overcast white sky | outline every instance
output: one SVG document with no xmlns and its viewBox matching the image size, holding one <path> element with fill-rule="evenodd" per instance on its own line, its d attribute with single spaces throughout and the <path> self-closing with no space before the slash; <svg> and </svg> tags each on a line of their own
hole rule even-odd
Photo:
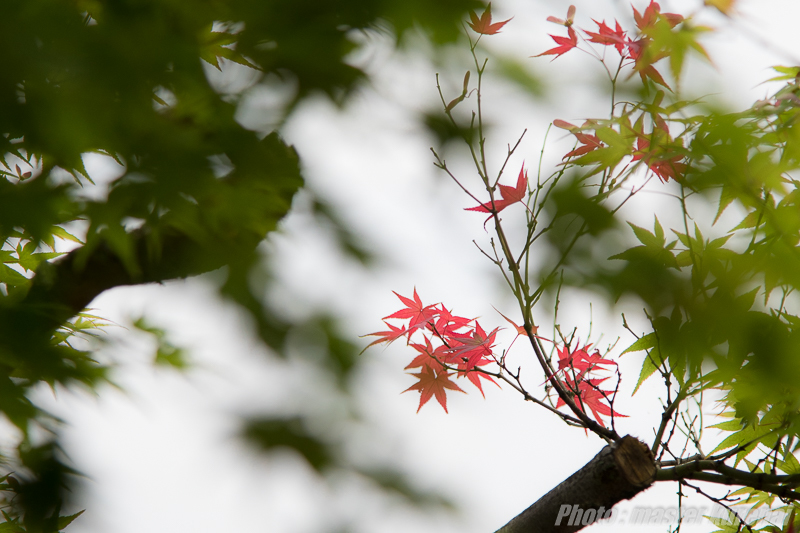
<svg viewBox="0 0 800 533">
<path fill-rule="evenodd" d="M 110 357 L 121 364 L 117 379 L 125 391 L 104 388 L 98 398 L 60 392 L 52 408 L 69 422 L 64 439 L 78 469 L 86 473 L 87 512 L 67 530 L 73 533 L 196 532 L 229 531 L 303 533 L 333 531 L 336 524 L 352 516 L 362 532 L 492 532 L 595 456 L 603 443 L 525 403 L 512 391 L 487 387 L 486 401 L 475 392 L 450 398 L 448 416 L 433 401 L 415 415 L 419 396 L 399 393 L 413 382 L 402 371 L 410 356 L 401 344 L 368 350 L 359 395 L 373 427 L 361 437 L 364 453 L 389 459 L 426 488 L 448 494 L 460 507 L 459 514 L 417 515 L 355 487 L 332 493 L 292 456 L 259 457 L 233 438 L 241 413 L 274 412 L 291 392 L 314 394 L 300 372 L 284 369 L 263 355 L 240 312 L 218 300 L 207 279 L 111 291 L 93 302 L 96 312 L 124 326 L 144 313 L 155 325 L 168 329 L 174 343 L 188 348 L 196 368 L 185 374 L 151 368 L 148 341 L 121 327 L 109 330 L 116 341 Z M 381 329 L 380 318 L 398 309 L 392 290 L 409 295 L 415 286 L 426 303 L 444 302 L 462 316 L 481 316 L 490 327 L 503 325 L 491 306 L 513 312 L 513 303 L 501 291 L 499 276 L 471 242 L 486 240 L 482 216 L 462 211 L 471 202 L 433 167 L 429 147 L 432 142 L 414 122 L 415 113 L 436 105 L 434 67 L 419 58 L 389 54 L 379 43 L 358 59 L 375 72 L 377 82 L 342 111 L 322 100 L 307 103 L 283 133 L 300 150 L 310 189 L 340 209 L 342 216 L 382 259 L 377 270 L 367 271 L 337 255 L 327 237 L 303 213 L 304 198 L 268 246 L 286 288 L 277 295 L 292 313 L 311 305 L 337 310 L 352 337 Z M 489 143 L 490 163 L 496 164 L 524 127 L 529 131 L 510 167 L 513 175 L 524 160 L 534 167 L 547 125 L 555 118 L 575 121 L 605 113 L 606 103 L 591 94 L 600 68 L 576 53 L 551 63 L 547 58 L 527 59 L 553 46 L 547 34 L 560 29 L 544 21 L 549 14 L 564 17 L 569 1 L 498 0 L 493 3 L 496 20 L 515 17 L 491 43 L 493 50 L 517 56 L 551 84 L 548 99 L 534 102 L 502 85 L 487 83 L 486 106 L 496 125 Z M 778 51 L 800 52 L 800 34 L 795 30 L 800 10 L 794 0 L 740 0 L 736 26 L 718 16 L 708 22 L 724 29 L 706 41 L 717 70 L 691 64 L 686 85 L 693 94 L 718 93 L 728 104 L 742 106 L 766 94 L 767 66 L 791 62 Z M 632 399 L 621 399 L 618 409 L 631 416 L 618 422 L 620 430 L 652 441 L 652 424 L 659 414 L 657 382 Z M 589 28 L 591 18 L 631 20 L 627 2 L 577 0 L 577 25 Z M 594 329 L 605 333 L 600 347 L 621 335 L 618 314 L 593 306 Z M 589 309 L 585 299 L 577 299 L 562 308 L 565 326 L 578 326 L 585 336 Z M 638 497 L 631 505 L 675 505 L 674 486 L 663 484 Z M 544 165 L 557 162 L 572 140 L 552 136 Z M 698 8 L 699 1 L 662 2 L 663 10 L 685 13 Z M 635 381 L 638 361 L 621 361 L 628 392 Z M 445 73 L 455 91 L 464 73 L 459 67 Z M 642 225 L 652 225 L 650 210 L 641 214 Z M 456 169 L 467 170 L 462 160 L 450 159 Z M 775 45 L 768 50 L 750 32 Z M 712 531 L 707 522 L 693 531 Z"/>
</svg>

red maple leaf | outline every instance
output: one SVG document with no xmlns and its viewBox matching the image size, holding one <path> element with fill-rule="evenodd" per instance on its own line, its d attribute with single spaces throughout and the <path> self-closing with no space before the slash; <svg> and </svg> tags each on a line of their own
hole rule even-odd
<svg viewBox="0 0 800 533">
<path fill-rule="evenodd" d="M 500 328 L 496 328 L 487 335 L 480 325 L 476 321 L 474 330 L 469 335 L 454 335 L 447 339 L 451 350 L 453 360 L 457 360 L 464 363 L 464 370 L 471 370 L 474 366 L 491 362 L 484 358 L 492 356 L 492 350 L 496 335 Z"/>
<path fill-rule="evenodd" d="M 417 377 L 419 381 L 404 391 L 405 392 L 416 390 L 420 392 L 420 401 L 417 413 L 434 395 L 447 414 L 446 395 L 446 389 L 463 392 L 455 383 L 450 380 L 450 374 L 444 370 L 437 371 L 423 364 L 420 372 L 410 374 Z"/>
<path fill-rule="evenodd" d="M 442 328 L 442 333 L 435 331 L 436 335 L 445 343 L 434 349 L 430 339 L 426 336 L 424 345 L 415 343 L 408 344 L 419 353 L 404 369 L 419 368 L 430 368 L 437 371 L 445 370 L 445 365 L 454 365 L 458 367 L 457 377 L 465 377 L 478 388 L 484 398 L 481 379 L 485 379 L 497 384 L 490 376 L 476 369 L 475 367 L 493 363 L 486 355 L 491 355 L 491 344 L 496 330 L 488 337 L 476 322 L 476 330 L 460 334 L 456 330 L 463 328 L 473 320 L 460 317 L 455 317 L 445 310 L 447 318 L 437 320 L 436 329 Z M 442 324 L 443 320 L 454 319 L 452 323 Z"/>
<path fill-rule="evenodd" d="M 651 64 L 640 66 L 634 66 L 634 70 L 639 72 L 641 78 L 642 78 L 643 83 L 648 76 L 652 81 L 661 85 L 665 87 L 671 91 L 671 89 L 665 81 L 662 76 Z"/>
<path fill-rule="evenodd" d="M 569 157 L 584 155 L 593 151 L 594 150 L 603 146 L 601 140 L 595 135 L 586 134 L 578 132 L 573 132 L 573 133 L 582 145 L 567 153 L 562 159 L 565 159 Z"/>
<path fill-rule="evenodd" d="M 667 182 L 670 178 L 677 181 L 686 171 L 689 166 L 684 163 L 680 162 L 685 156 L 677 154 L 669 148 L 670 143 L 674 143 L 670 137 L 668 127 L 664 121 L 657 116 L 655 128 L 649 136 L 642 133 L 640 128 L 637 132 L 637 149 L 631 161 L 643 161 L 654 174 L 663 182 Z"/>
<path fill-rule="evenodd" d="M 609 396 L 613 392 L 599 389 L 599 384 L 609 378 L 579 380 L 576 387 L 575 381 L 567 375 L 566 380 L 569 390 L 576 395 L 575 405 L 580 411 L 585 412 L 585 408 L 589 408 L 597 421 L 600 425 L 605 426 L 605 425 L 600 415 L 609 417 L 614 416 L 627 417 L 611 409 L 610 406 L 602 402 L 609 402 Z M 556 407 L 558 408 L 566 404 L 559 396 Z"/>
<path fill-rule="evenodd" d="M 555 55 L 553 60 L 577 46 L 577 34 L 570 25 L 568 28 L 568 37 L 555 36 L 551 34 L 550 37 L 560 46 L 558 46 L 532 57 L 538 57 L 546 55 Z"/>
<path fill-rule="evenodd" d="M 663 155 L 656 155 L 657 151 L 650 151 L 650 141 L 640 136 L 637 140 L 637 151 L 631 161 L 642 160 L 648 167 L 661 181 L 666 183 L 670 178 L 678 182 L 682 175 L 686 172 L 688 165 L 684 163 L 680 162 L 685 156 L 679 154 L 673 156 Z"/>
<path fill-rule="evenodd" d="M 558 370 L 573 369 L 578 371 L 578 376 L 581 376 L 587 372 L 591 371 L 602 365 L 617 365 L 614 361 L 604 359 L 596 349 L 591 355 L 589 351 L 591 344 L 587 344 L 583 348 L 579 348 L 570 353 L 567 345 L 558 349 L 559 361 Z"/>
<path fill-rule="evenodd" d="M 603 146 L 599 136 L 582 133 L 580 128 L 572 124 L 560 119 L 556 119 L 552 122 L 554 126 L 570 131 L 578 140 L 582 145 L 567 153 L 562 159 L 574 156 L 581 156 Z M 583 128 L 591 127 L 591 123 L 588 121 L 583 124 Z"/>
<path fill-rule="evenodd" d="M 598 26 L 598 33 L 585 31 L 586 34 L 590 36 L 589 42 L 592 42 L 605 45 L 613 45 L 621 55 L 622 55 L 626 45 L 625 33 L 617 20 L 616 22 L 616 29 L 612 30 L 605 22 L 597 22 L 595 19 L 594 21 Z"/>
<path fill-rule="evenodd" d="M 627 58 L 634 60 L 633 72 L 638 72 L 643 82 L 649 77 L 655 82 L 671 90 L 669 86 L 664 80 L 660 73 L 653 67 L 653 64 L 667 55 L 665 51 L 655 55 L 645 53 L 646 49 L 652 41 L 650 38 L 641 38 L 637 40 L 628 39 L 626 43 L 628 51 Z"/>
<path fill-rule="evenodd" d="M 408 345 L 418 351 L 419 355 L 408 364 L 405 368 L 407 370 L 412 368 L 429 367 L 441 371 L 444 367 L 442 363 L 447 361 L 449 354 L 447 347 L 442 345 L 434 349 L 429 338 L 425 336 L 425 345 L 414 343 Z"/>
<path fill-rule="evenodd" d="M 383 342 L 390 343 L 398 338 L 407 334 L 410 330 L 403 328 L 394 326 L 390 323 L 383 321 L 390 330 L 371 333 L 363 336 L 378 336 L 379 338 L 370 343 L 364 350 L 376 344 L 385 343 Z"/>
<path fill-rule="evenodd" d="M 528 336 L 524 326 L 520 326 L 516 324 L 516 323 L 499 311 L 499 310 L 495 309 L 504 319 L 512 325 L 516 332 L 517 336 Z M 532 331 L 535 336 L 538 330 L 538 326 L 532 326 Z"/>
<path fill-rule="evenodd" d="M 571 132 L 577 129 L 579 129 L 578 127 L 572 124 L 560 119 L 556 119 L 553 121 L 553 125 L 560 128 L 565 129 Z"/>
<path fill-rule="evenodd" d="M 645 47 L 650 41 L 650 39 L 641 38 L 637 40 L 627 39 L 626 45 L 628 52 L 627 58 L 631 59 L 635 61 L 639 60 Z"/>
<path fill-rule="evenodd" d="M 634 71 L 638 72 L 643 82 L 649 77 L 653 82 L 661 85 L 671 90 L 659 72 L 652 65 L 667 55 L 667 51 L 662 51 L 656 54 L 648 54 L 644 52 L 652 41 L 648 36 L 648 30 L 656 25 L 659 20 L 664 20 L 672 28 L 683 21 L 684 17 L 678 14 L 660 12 L 660 5 L 652 0 L 642 14 L 633 7 L 636 24 L 643 36 L 636 40 L 627 39 L 628 58 L 635 60 Z"/>
<path fill-rule="evenodd" d="M 383 318 L 383 320 L 390 319 L 410 319 L 407 330 L 411 330 L 426 324 L 439 313 L 435 305 L 425 306 L 424 307 L 417 293 L 416 289 L 414 289 L 413 300 L 402 296 L 393 291 L 396 296 L 406 305 L 406 308 Z"/>
<path fill-rule="evenodd" d="M 524 162 L 519 174 L 516 186 L 514 187 L 499 184 L 500 191 L 502 199 L 488 202 L 476 207 L 467 208 L 464 210 L 488 213 L 498 213 L 510 205 L 517 202 L 523 202 L 528 189 L 528 180 L 527 173 L 524 169 Z"/>
<path fill-rule="evenodd" d="M 460 377 L 466 376 L 469 381 L 478 388 L 484 398 L 486 397 L 482 388 L 481 379 L 485 379 L 493 383 L 499 387 L 499 384 L 490 376 L 473 367 L 471 370 L 465 371 L 459 371 L 457 375 Z M 486 365 L 492 361 L 487 360 Z M 481 366 L 484 364 L 480 364 L 477 366 Z"/>
<path fill-rule="evenodd" d="M 653 25 L 657 22 L 658 18 L 662 17 L 669 23 L 672 28 L 684 20 L 682 15 L 670 13 L 661 13 L 659 4 L 653 0 L 649 4 L 642 15 L 633 7 L 635 21 L 638 28 L 644 32 L 644 29 Z"/>
<path fill-rule="evenodd" d="M 499 33 L 500 29 L 512 19 L 508 19 L 502 22 L 492 23 L 491 6 L 491 1 L 480 17 L 473 11 L 470 12 L 470 16 L 471 22 L 467 24 L 477 33 L 485 35 L 493 35 Z"/>
<path fill-rule="evenodd" d="M 495 308 L 495 309 L 505 320 L 511 324 L 516 332 L 515 337 L 506 349 L 506 351 L 510 350 L 513 345 L 520 336 L 527 337 L 527 332 L 524 326 L 517 325 L 516 323 Z M 538 326 L 531 325 L 531 331 L 534 336 L 536 336 L 538 331 Z"/>
<path fill-rule="evenodd" d="M 435 325 L 429 325 L 429 328 L 433 329 L 434 333 L 441 338 L 444 338 L 454 334 L 459 330 L 465 328 L 472 320 L 464 317 L 454 316 L 442 305 L 437 318 Z"/>
</svg>

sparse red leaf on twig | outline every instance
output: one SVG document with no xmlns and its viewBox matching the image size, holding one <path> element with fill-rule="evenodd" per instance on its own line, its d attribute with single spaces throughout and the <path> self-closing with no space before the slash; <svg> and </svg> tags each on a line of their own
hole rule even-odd
<svg viewBox="0 0 800 533">
<path fill-rule="evenodd" d="M 470 12 L 470 16 L 471 22 L 467 23 L 475 32 L 484 35 L 493 35 L 498 33 L 504 25 L 508 23 L 511 19 L 509 19 L 500 22 L 492 23 L 491 7 L 491 3 L 489 3 L 481 16 L 479 18 L 474 11 Z"/>
<path fill-rule="evenodd" d="M 389 330 L 367 334 L 366 336 L 377 336 L 378 338 L 368 345 L 364 350 L 376 344 L 385 343 L 383 342 L 390 343 L 399 338 L 408 334 L 409 330 L 401 327 L 397 327 L 387 322 L 384 322 L 389 329 Z"/>
<path fill-rule="evenodd" d="M 606 25 L 605 21 L 600 22 L 594 21 L 598 26 L 598 32 L 591 32 L 585 31 L 586 34 L 590 36 L 590 42 L 606 45 L 613 45 L 622 56 L 626 46 L 626 33 L 622 28 L 618 21 L 615 21 L 616 25 L 615 31 Z"/>
<path fill-rule="evenodd" d="M 527 173 L 524 169 L 524 163 L 519 174 L 517 182 L 515 187 L 499 184 L 500 193 L 502 198 L 499 200 L 495 199 L 493 203 L 490 201 L 479 206 L 464 209 L 470 211 L 475 211 L 487 213 L 498 213 L 510 205 L 517 202 L 522 202 L 527 194 L 528 180 Z"/>
<path fill-rule="evenodd" d="M 614 361 L 603 359 L 598 350 L 590 354 L 589 351 L 591 344 L 587 344 L 583 348 L 579 348 L 570 353 L 567 346 L 558 349 L 559 359 L 559 370 L 572 369 L 577 370 L 580 375 L 584 374 L 589 371 L 595 370 L 598 366 L 609 365 L 617 365 Z"/>
<path fill-rule="evenodd" d="M 685 18 L 681 15 L 672 13 L 660 13 L 660 5 L 652 0 L 643 13 L 641 13 L 633 7 L 634 19 L 638 28 L 643 31 L 647 28 L 653 26 L 657 21 L 660 16 L 664 19 L 673 27 L 682 22 Z"/>
<path fill-rule="evenodd" d="M 559 46 L 555 47 L 533 57 L 538 57 L 548 55 L 554 55 L 553 60 L 557 58 L 577 46 L 577 35 L 573 28 L 569 25 L 568 30 L 568 37 L 555 36 L 551 34 L 550 36 Z"/>
</svg>

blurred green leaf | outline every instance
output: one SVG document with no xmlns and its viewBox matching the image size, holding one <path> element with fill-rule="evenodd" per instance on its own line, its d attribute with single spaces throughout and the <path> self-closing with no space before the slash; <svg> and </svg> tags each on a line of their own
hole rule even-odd
<svg viewBox="0 0 800 533">
<path fill-rule="evenodd" d="M 322 472 L 331 467 L 336 465 L 337 461 L 333 454 L 330 444 L 308 430 L 302 418 L 274 418 L 252 419 L 247 422 L 243 431 L 243 436 L 250 442 L 263 450 L 270 451 L 283 448 L 292 450 L 302 456 L 315 471 Z"/>
<path fill-rule="evenodd" d="M 163 329 L 152 326 L 146 321 L 144 317 L 141 317 L 134 322 L 134 327 L 153 336 L 157 343 L 155 352 L 154 361 L 155 365 L 169 366 L 181 370 L 186 369 L 189 365 L 186 359 L 186 355 L 183 349 L 175 346 L 167 340 L 167 332 Z"/>
</svg>

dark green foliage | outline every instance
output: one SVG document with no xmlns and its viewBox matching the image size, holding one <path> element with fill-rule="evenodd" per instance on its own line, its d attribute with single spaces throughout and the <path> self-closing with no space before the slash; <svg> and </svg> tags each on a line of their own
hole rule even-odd
<svg viewBox="0 0 800 533">
<path fill-rule="evenodd" d="M 732 420 L 712 427 L 732 432 L 710 454 L 739 463 L 752 455 L 759 458 L 749 469 L 752 473 L 764 463 L 776 465 L 781 456 L 787 475 L 797 449 L 800 388 L 800 323 L 796 290 L 800 285 L 800 215 L 796 172 L 800 164 L 797 152 L 797 79 L 788 76 L 786 85 L 770 97 L 739 113 L 708 112 L 687 117 L 683 101 L 665 108 L 660 101 L 644 107 L 654 123 L 663 125 L 658 133 L 666 146 L 654 148 L 655 133 L 646 143 L 637 138 L 636 156 L 648 149 L 641 158 L 665 182 L 675 181 L 670 188 L 661 183 L 666 205 L 673 211 L 658 211 L 680 221 L 667 228 L 656 217 L 652 231 L 630 223 L 627 234 L 639 241 L 632 246 L 609 240 L 602 241 L 614 250 L 610 267 L 598 262 L 580 261 L 596 243 L 586 242 L 587 227 L 582 227 L 563 272 L 565 283 L 602 288 L 616 300 L 625 295 L 637 297 L 643 304 L 652 329 L 631 345 L 625 352 L 646 352 L 637 386 L 657 372 L 678 402 L 668 414 L 673 417 L 678 403 L 688 396 L 702 402 L 702 393 L 710 389 L 723 390 L 722 415 Z M 779 497 L 788 486 L 763 489 L 754 485 L 742 472 L 734 472 L 725 483 L 745 485 L 738 494 L 753 494 L 757 501 Z M 611 120 L 621 130 L 642 131 L 643 119 L 634 108 Z M 592 158 L 588 177 L 605 164 Z M 602 179 L 595 200 L 606 202 Z M 672 174 L 664 173 L 663 161 L 673 161 Z M 686 424 L 685 431 L 692 432 L 695 422 L 673 422 Z M 722 222 L 735 213 L 738 223 Z M 585 155 L 572 163 L 585 167 Z M 661 444 L 665 450 L 671 436 Z"/>
<path fill-rule="evenodd" d="M 573 233 L 579 228 L 592 235 L 597 235 L 612 226 L 614 222 L 613 216 L 601 202 L 602 197 L 590 197 L 587 192 L 583 190 L 582 180 L 575 180 L 565 187 L 555 190 L 552 195 L 555 211 L 552 218 L 568 226 L 573 226 Z M 570 239 L 567 238 L 559 241 L 568 243 Z M 569 233 L 569 230 L 565 229 L 565 233 Z M 563 216 L 566 220 L 560 220 Z"/>
<path fill-rule="evenodd" d="M 437 112 L 433 112 L 423 115 L 422 120 L 429 132 L 433 133 L 439 146 L 444 146 L 451 141 L 462 142 L 467 138 L 470 142 L 474 141 L 475 133 L 474 128 L 463 126 L 450 120 Z"/>
<path fill-rule="evenodd" d="M 182 369 L 188 366 L 185 356 L 184 350 L 172 344 L 167 338 L 167 333 L 162 329 L 149 325 L 143 317 L 134 322 L 134 326 L 138 329 L 151 335 L 155 338 L 156 346 L 154 361 L 157 365 L 170 366 L 178 369 Z"/>
<path fill-rule="evenodd" d="M 321 472 L 334 465 L 334 459 L 331 454 L 330 445 L 319 437 L 308 431 L 305 426 L 302 418 L 297 417 L 293 418 L 267 419 L 252 420 L 247 423 L 244 435 L 250 442 L 268 451 L 281 447 L 290 449 L 301 455 L 313 469 Z"/>
<path fill-rule="evenodd" d="M 27 531 L 40 531 L 44 533 L 55 533 L 61 529 L 61 524 L 65 522 L 68 517 L 59 517 L 60 508 L 66 497 L 68 479 L 73 473 L 57 456 L 58 447 L 54 442 L 39 446 L 24 445 L 20 447 L 20 456 L 21 464 L 27 473 L 26 477 L 21 479 L 17 493 L 20 500 L 19 504 L 25 511 L 23 523 Z"/>
<path fill-rule="evenodd" d="M 17 486 L 7 486 L 4 531 L 59 531 L 76 516 L 58 517 L 68 472 L 55 452 L 58 443 L 33 448 L 27 436 L 30 424 L 52 427 L 54 422 L 29 401 L 28 392 L 38 383 L 95 386 L 107 378 L 107 369 L 73 341 L 98 325 L 97 318 L 79 314 L 99 293 L 117 286 L 168 280 L 226 268 L 226 281 L 221 291 L 252 314 L 263 340 L 280 353 L 290 325 L 265 305 L 249 281 L 252 268 L 262 260 L 256 247 L 289 211 L 295 192 L 303 185 L 298 154 L 275 133 L 247 131 L 234 119 L 240 94 L 220 95 L 209 81 L 207 69 L 225 69 L 225 60 L 255 69 L 256 81 L 267 72 L 294 84 L 296 90 L 289 102 L 274 111 L 284 120 L 304 97 L 321 92 L 340 102 L 367 79 L 363 72 L 348 63 L 348 55 L 356 49 L 356 32 L 392 28 L 399 37 L 407 28 L 420 27 L 439 42 L 456 37 L 464 12 L 479 5 L 469 0 L 430 3 L 371 0 L 320 2 L 288 0 L 179 1 L 175 0 L 9 0 L 0 3 L 0 46 L 5 51 L 0 83 L 0 255 L 0 409 L 22 432 L 16 455 L 8 460 L 31 474 Z M 353 368 L 355 350 L 337 334 L 331 322 L 319 323 L 326 338 L 325 366 L 340 380 Z M 327 449 L 300 434 L 275 430 L 286 446 L 295 447 L 317 467 L 325 465 Z M 105 190 L 96 191 L 84 164 L 89 153 L 104 155 L 108 166 L 115 166 L 119 175 Z M 140 323 L 160 340 L 155 363 L 184 367 L 180 350 L 166 342 L 164 331 Z M 347 232 L 341 231 L 344 245 L 357 251 Z M 66 242 L 78 247 L 66 255 L 61 252 Z"/>
</svg>

